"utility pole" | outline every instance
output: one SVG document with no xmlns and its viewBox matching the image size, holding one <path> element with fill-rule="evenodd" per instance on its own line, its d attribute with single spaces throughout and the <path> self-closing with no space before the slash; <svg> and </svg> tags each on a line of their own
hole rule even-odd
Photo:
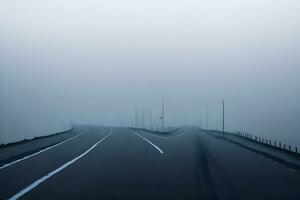
<svg viewBox="0 0 300 200">
<path fill-rule="evenodd" d="M 138 111 L 138 128 L 141 128 L 141 114 L 139 110 Z"/>
<path fill-rule="evenodd" d="M 131 125 L 131 123 L 129 119 L 128 112 L 126 112 L 126 127 L 130 127 Z"/>
<path fill-rule="evenodd" d="M 224 138 L 225 128 L 225 104 L 223 99 L 222 103 L 223 107 L 223 136 Z"/>
<path fill-rule="evenodd" d="M 202 110 L 200 113 L 200 127 L 202 130 L 202 125 L 203 121 Z"/>
<path fill-rule="evenodd" d="M 164 114 L 165 116 L 164 109 L 164 100 L 162 100 L 162 111 L 161 115 L 162 125 L 162 131 L 164 128 Z"/>
<path fill-rule="evenodd" d="M 150 125 L 151 131 L 153 128 L 153 122 L 152 109 L 150 109 Z"/>
<path fill-rule="evenodd" d="M 137 116 L 137 105 L 135 105 L 135 128 L 137 128 L 137 119 L 138 121 Z"/>
<path fill-rule="evenodd" d="M 142 106 L 142 128 L 146 128 L 144 126 L 144 108 Z"/>
<path fill-rule="evenodd" d="M 175 114 L 173 112 L 173 128 L 175 128 Z"/>
<path fill-rule="evenodd" d="M 206 131 L 208 128 L 208 105 L 206 103 Z"/>
</svg>

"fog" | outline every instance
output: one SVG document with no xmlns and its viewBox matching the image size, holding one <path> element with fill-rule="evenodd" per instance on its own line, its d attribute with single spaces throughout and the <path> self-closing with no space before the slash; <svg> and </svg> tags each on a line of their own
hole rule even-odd
<svg viewBox="0 0 300 200">
<path fill-rule="evenodd" d="M 161 100 L 165 100 L 166 118 L 167 126 L 195 125 L 200 126 L 205 124 L 205 105 L 208 104 L 208 129 L 222 129 L 222 105 L 220 101 L 225 100 L 225 131 L 243 131 L 267 138 L 280 140 L 293 145 L 300 145 L 300 54 L 300 3 L 296 0 L 215 0 L 211 1 L 205 0 L 156 0 L 152 1 L 136 0 L 112 0 L 108 1 L 76 0 L 46 0 L 42 1 L 34 0 L 21 1 L 13 0 L 0 0 L 0 143 L 8 143 L 36 136 L 45 135 L 69 129 L 71 122 L 78 124 L 92 124 L 116 126 L 134 126 L 135 106 L 137 106 L 140 114 L 143 107 L 146 127 L 150 125 L 150 109 L 152 109 L 154 126 L 158 128 L 160 124 Z"/>
</svg>

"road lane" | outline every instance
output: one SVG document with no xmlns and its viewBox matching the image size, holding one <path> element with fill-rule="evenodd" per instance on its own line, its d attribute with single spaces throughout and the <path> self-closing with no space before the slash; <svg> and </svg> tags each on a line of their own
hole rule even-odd
<svg viewBox="0 0 300 200">
<path fill-rule="evenodd" d="M 12 196 L 38 179 L 44 176 L 50 172 L 56 169 L 67 161 L 72 159 L 88 149 L 98 140 L 105 136 L 104 129 L 101 130 L 99 127 L 87 127 L 88 131 L 80 137 L 78 137 L 64 144 L 45 152 L 15 164 L 0 171 L 0 184 L 1 186 L 0 199 L 6 199 Z"/>
<path fill-rule="evenodd" d="M 37 180 L 33 183 L 28 186 L 10 198 L 8 199 L 13 200 L 15 200 L 19 198 L 25 194 L 29 192 L 45 181 L 53 176 L 63 170 L 67 167 L 74 163 L 81 158 L 86 155 L 91 151 L 99 144 L 105 140 L 105 139 L 111 135 L 111 134 L 110 130 L 109 133 L 103 138 L 98 141 L 91 147 L 86 151 L 80 155 L 69 161 L 63 165 L 51 172 L 41 178 Z"/>
<path fill-rule="evenodd" d="M 225 199 L 241 199 L 250 200 L 255 199 L 259 200 L 272 199 L 300 199 L 300 192 L 299 188 L 300 182 L 300 174 L 290 170 L 285 166 L 280 164 L 257 153 L 225 140 L 208 135 L 203 133 L 204 134 L 199 134 L 199 142 L 207 152 L 207 159 L 216 192 L 219 196 Z M 194 130 L 195 133 L 200 131 Z"/>
<path fill-rule="evenodd" d="M 155 137 L 163 139 L 171 139 L 175 137 L 179 137 L 185 134 L 187 132 L 184 130 L 180 130 L 180 129 L 174 134 L 175 133 L 170 134 L 166 134 L 151 132 L 141 130 L 137 130 L 138 133 L 143 133 L 141 134 L 147 135 L 151 137 Z"/>
<path fill-rule="evenodd" d="M 196 171 L 195 166 L 196 149 L 183 150 L 187 141 L 180 144 L 179 140 L 168 143 L 160 143 L 165 150 L 164 154 L 157 153 L 157 150 L 137 136 L 132 130 L 121 128 L 113 128 L 113 133 L 102 145 L 97 147 L 87 155 L 55 176 L 40 185 L 32 191 L 23 196 L 21 199 L 187 199 L 198 199 L 199 195 L 198 187 L 195 175 Z M 195 140 L 191 134 L 187 140 L 191 142 L 189 146 L 195 148 Z"/>
<path fill-rule="evenodd" d="M 159 153 L 163 154 L 163 150 L 160 149 L 162 148 L 160 148 L 156 145 L 154 144 L 149 140 L 139 134 L 140 133 L 135 132 L 136 135 L 144 140 L 154 147 L 154 148 L 158 150 Z"/>
<path fill-rule="evenodd" d="M 56 144 L 43 149 L 38 151 L 34 153 L 23 157 L 19 159 L 13 161 L 9 163 L 7 163 L 2 166 L 0 166 L 0 170 L 1 170 L 8 167 L 25 160 L 50 150 L 61 145 L 63 145 L 63 144 L 76 138 L 87 132 L 87 129 L 85 129 L 85 130 L 74 136 L 63 141 Z"/>
<path fill-rule="evenodd" d="M 13 145 L 6 145 L 0 148 L 0 165 L 11 162 L 11 161 L 24 157 L 24 155 L 28 155 L 34 153 L 38 150 L 44 149 L 48 147 L 59 143 L 76 135 L 84 130 L 84 127 L 76 126 L 73 130 L 61 133 L 45 136 L 43 137 L 30 140 L 21 142 Z"/>
<path fill-rule="evenodd" d="M 168 173 L 175 178 L 174 179 L 169 188 L 175 188 L 179 191 L 183 189 L 190 192 L 190 194 L 185 194 L 188 199 L 217 199 L 207 163 L 207 159 L 206 155 L 205 150 L 198 141 L 198 133 L 193 131 L 193 129 L 182 129 L 175 134 L 161 136 L 161 134 L 149 134 L 149 132 L 142 131 L 140 132 L 143 136 L 147 138 L 156 144 L 164 148 L 167 159 L 166 161 L 170 167 Z M 180 196 L 176 199 L 184 199 L 184 196 Z"/>
<path fill-rule="evenodd" d="M 213 137 L 202 132 L 195 128 L 184 128 L 174 135 L 164 136 L 143 131 L 138 131 L 138 136 L 134 130 L 125 128 L 111 128 L 113 133 L 99 145 L 95 147 L 82 157 L 53 175 L 25 194 L 19 199 L 227 199 L 231 200 L 238 199 L 299 199 L 300 195 L 298 188 L 300 184 L 300 174 L 283 165 L 243 147 L 219 138 Z M 99 127 L 89 127 L 89 131 L 83 136 L 61 146 L 60 151 L 58 147 L 45 153 L 46 157 L 42 154 L 15 165 L 15 169 L 4 174 L 0 174 L 0 183 L 3 189 L 17 192 L 45 176 L 45 171 L 50 172 L 58 168 L 67 162 L 79 156 L 90 148 L 98 141 L 104 138 L 106 134 L 99 134 Z M 30 183 L 18 189 L 18 182 L 24 179 L 23 172 L 29 172 L 31 178 Z M 53 162 L 57 164 L 50 169 L 46 167 Z M 155 146 L 162 150 L 162 155 Z M 61 161 L 59 166 L 56 160 Z M 28 168 L 33 168 L 31 172 Z M 18 175 L 18 180 L 14 174 Z"/>
</svg>

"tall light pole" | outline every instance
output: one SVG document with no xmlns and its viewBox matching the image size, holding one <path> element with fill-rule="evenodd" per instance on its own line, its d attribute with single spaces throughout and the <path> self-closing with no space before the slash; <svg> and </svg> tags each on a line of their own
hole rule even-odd
<svg viewBox="0 0 300 200">
<path fill-rule="evenodd" d="M 146 128 L 144 126 L 144 108 L 142 106 L 142 128 Z"/>
<path fill-rule="evenodd" d="M 202 110 L 200 113 L 200 127 L 202 130 L 202 125 L 203 121 Z"/>
<path fill-rule="evenodd" d="M 141 124 L 140 119 L 140 114 L 138 109 L 137 112 L 137 128 L 140 128 Z"/>
<path fill-rule="evenodd" d="M 208 105 L 206 103 L 206 131 L 208 128 Z"/>
<path fill-rule="evenodd" d="M 138 128 L 138 116 L 137 105 L 135 105 L 135 128 Z"/>
<path fill-rule="evenodd" d="M 225 104 L 223 99 L 222 103 L 223 107 L 223 136 L 224 138 L 225 128 Z"/>
<path fill-rule="evenodd" d="M 175 122 L 175 114 L 173 112 L 173 127 L 174 129 L 176 125 Z"/>
<path fill-rule="evenodd" d="M 164 108 L 164 100 L 162 100 L 162 111 L 161 115 L 162 125 L 162 131 L 164 128 L 164 116 L 165 115 L 164 111 L 165 113 Z"/>
<path fill-rule="evenodd" d="M 151 131 L 153 128 L 153 122 L 152 109 L 150 109 L 150 125 Z"/>
</svg>

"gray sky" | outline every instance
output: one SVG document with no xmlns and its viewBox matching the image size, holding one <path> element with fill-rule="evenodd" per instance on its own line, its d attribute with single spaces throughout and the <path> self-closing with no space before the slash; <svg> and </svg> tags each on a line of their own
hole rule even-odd
<svg viewBox="0 0 300 200">
<path fill-rule="evenodd" d="M 134 105 L 144 106 L 147 111 L 152 108 L 156 119 L 158 118 L 161 99 L 165 98 L 168 123 L 172 123 L 173 113 L 177 124 L 197 124 L 207 102 L 209 109 L 209 128 L 221 128 L 221 100 L 226 100 L 226 129 L 231 130 L 241 130 L 271 138 L 277 138 L 300 146 L 300 137 L 298 133 L 300 128 L 300 60 L 299 56 L 300 38 L 300 3 L 296 0 L 175 0 L 155 0 L 151 1 L 137 0 L 112 0 L 108 1 L 82 0 L 52 0 L 47 1 L 29 0 L 25 1 L 9 0 L 0 0 L 0 98 L 0 123 L 1 139 L 5 143 L 40 134 L 55 132 L 62 129 L 61 121 L 73 120 L 81 123 L 118 125 L 125 124 L 126 115 L 131 117 L 126 121 L 132 122 Z"/>
</svg>

